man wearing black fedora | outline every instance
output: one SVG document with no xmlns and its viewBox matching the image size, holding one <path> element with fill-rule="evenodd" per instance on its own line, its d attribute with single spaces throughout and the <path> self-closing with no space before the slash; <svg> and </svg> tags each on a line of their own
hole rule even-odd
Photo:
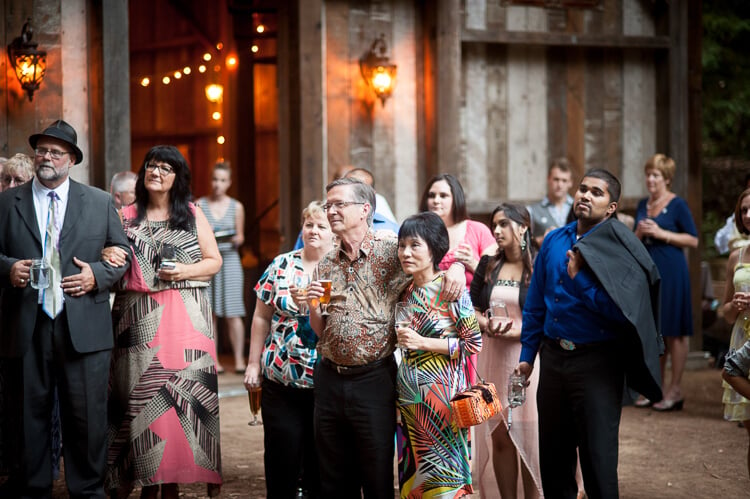
<svg viewBox="0 0 750 499">
<path fill-rule="evenodd" d="M 0 285 L 4 290 L 2 308 L 4 323 L 0 333 L 0 356 L 9 358 L 10 370 L 6 383 L 17 387 L 17 398 L 9 403 L 20 409 L 22 422 L 17 453 L 19 468 L 11 479 L 13 497 L 50 497 L 52 488 L 50 421 L 54 388 L 58 390 L 64 439 L 63 451 L 66 483 L 71 497 L 104 497 L 103 481 L 106 464 L 107 393 L 110 357 L 113 341 L 108 289 L 124 274 L 129 264 L 116 268 L 100 259 L 102 247 L 118 246 L 129 252 L 127 240 L 110 196 L 101 190 L 81 184 L 69 178 L 69 170 L 83 159 L 75 130 L 63 120 L 57 120 L 42 132 L 28 137 L 34 152 L 35 177 L 31 182 L 0 194 Z M 34 261 L 34 287 L 30 284 L 32 259 L 40 259 Z"/>
</svg>

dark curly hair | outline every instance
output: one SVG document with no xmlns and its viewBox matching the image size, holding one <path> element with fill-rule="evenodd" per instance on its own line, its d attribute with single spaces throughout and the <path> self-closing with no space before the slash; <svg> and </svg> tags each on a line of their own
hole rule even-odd
<svg viewBox="0 0 750 499">
<path fill-rule="evenodd" d="M 169 145 L 159 145 L 151 148 L 147 153 L 139 170 L 135 188 L 137 213 L 136 222 L 139 223 L 145 219 L 149 198 L 149 193 L 144 185 L 147 164 L 152 160 L 169 164 L 173 168 L 175 177 L 172 187 L 169 192 L 169 209 L 170 213 L 169 224 L 171 228 L 190 231 L 196 227 L 195 216 L 189 205 L 192 199 L 191 186 L 191 173 L 186 160 L 176 147 Z"/>
</svg>

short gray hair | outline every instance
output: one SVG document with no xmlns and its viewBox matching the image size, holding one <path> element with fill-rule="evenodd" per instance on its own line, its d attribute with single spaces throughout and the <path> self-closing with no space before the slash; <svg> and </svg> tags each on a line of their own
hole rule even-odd
<svg viewBox="0 0 750 499">
<path fill-rule="evenodd" d="M 329 192 L 333 188 L 339 186 L 351 186 L 354 199 L 352 200 L 361 203 L 367 203 L 370 207 L 367 218 L 367 223 L 369 227 L 372 227 L 375 207 L 376 202 L 375 197 L 375 191 L 372 187 L 357 179 L 348 177 L 344 177 L 331 181 L 326 187 L 326 192 Z"/>
<path fill-rule="evenodd" d="M 131 171 L 123 171 L 114 174 L 111 181 L 110 188 L 110 192 L 113 196 L 116 193 L 121 193 L 127 190 L 126 183 L 129 181 L 133 181 L 134 185 L 138 178 L 137 174 Z"/>
</svg>

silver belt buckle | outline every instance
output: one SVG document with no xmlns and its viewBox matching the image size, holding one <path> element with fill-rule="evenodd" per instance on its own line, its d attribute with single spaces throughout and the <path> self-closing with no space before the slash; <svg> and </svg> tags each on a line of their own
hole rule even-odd
<svg viewBox="0 0 750 499">
<path fill-rule="evenodd" d="M 576 349 L 576 345 L 572 341 L 565 339 L 559 339 L 559 344 L 563 349 L 568 351 L 572 351 Z"/>
<path fill-rule="evenodd" d="M 348 369 L 347 367 L 336 364 L 335 363 L 335 367 L 338 374 L 344 374 Z"/>
</svg>

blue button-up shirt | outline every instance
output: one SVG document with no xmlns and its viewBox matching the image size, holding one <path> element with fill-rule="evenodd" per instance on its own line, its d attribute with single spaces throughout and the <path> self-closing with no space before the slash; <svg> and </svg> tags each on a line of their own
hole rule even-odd
<svg viewBox="0 0 750 499">
<path fill-rule="evenodd" d="M 523 311 L 521 362 L 533 363 L 543 335 L 553 339 L 564 339 L 580 344 L 611 340 L 616 336 L 617 324 L 626 322 L 625 317 L 603 288 L 590 269 L 585 265 L 572 280 L 567 273 L 568 260 L 566 253 L 578 240 L 576 233 L 577 221 L 548 233 L 536 260 Z"/>
</svg>

